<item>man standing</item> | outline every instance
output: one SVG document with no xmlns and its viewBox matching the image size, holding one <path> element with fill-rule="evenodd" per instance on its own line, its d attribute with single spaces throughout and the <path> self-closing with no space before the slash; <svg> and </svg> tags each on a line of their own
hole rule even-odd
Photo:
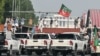
<svg viewBox="0 0 100 56">
<path fill-rule="evenodd" d="M 86 30 L 84 26 L 82 26 L 80 30 L 81 37 L 84 37 L 84 34 L 86 34 Z"/>
<path fill-rule="evenodd" d="M 98 27 L 97 29 L 96 25 L 94 25 L 93 34 L 96 39 L 98 36 Z"/>
<path fill-rule="evenodd" d="M 78 21 L 79 17 L 75 19 L 74 21 L 75 29 L 77 27 L 78 23 Z"/>
<path fill-rule="evenodd" d="M 91 38 L 91 28 L 89 26 L 87 29 L 87 33 L 89 37 L 90 40 Z"/>
<path fill-rule="evenodd" d="M 53 21 L 53 20 L 54 19 L 50 18 L 50 27 L 52 27 Z"/>
<path fill-rule="evenodd" d="M 11 39 L 12 37 L 11 25 L 11 24 L 8 23 L 7 26 L 6 37 L 7 39 Z"/>
</svg>

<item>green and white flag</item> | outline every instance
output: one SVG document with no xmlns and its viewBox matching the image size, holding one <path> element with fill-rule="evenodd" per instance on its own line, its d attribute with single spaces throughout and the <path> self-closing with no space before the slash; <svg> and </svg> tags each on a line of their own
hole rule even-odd
<svg viewBox="0 0 100 56">
<path fill-rule="evenodd" d="M 97 28 L 94 28 L 94 37 L 95 39 L 98 38 L 97 32 Z"/>
<path fill-rule="evenodd" d="M 72 11 L 63 4 L 62 5 L 58 13 L 59 14 L 65 17 L 69 17 L 71 12 Z"/>
</svg>

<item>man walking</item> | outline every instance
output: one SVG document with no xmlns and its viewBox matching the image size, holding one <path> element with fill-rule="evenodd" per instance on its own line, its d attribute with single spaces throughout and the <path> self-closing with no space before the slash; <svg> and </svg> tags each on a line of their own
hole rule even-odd
<svg viewBox="0 0 100 56">
<path fill-rule="evenodd" d="M 93 34 L 95 38 L 98 38 L 98 27 L 97 29 L 96 25 L 94 25 Z"/>
</svg>

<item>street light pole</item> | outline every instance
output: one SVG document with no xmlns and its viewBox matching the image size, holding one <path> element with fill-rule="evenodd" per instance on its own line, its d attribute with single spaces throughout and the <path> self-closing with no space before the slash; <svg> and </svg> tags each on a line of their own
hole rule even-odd
<svg viewBox="0 0 100 56">
<path fill-rule="evenodd" d="M 20 0 L 19 1 L 19 18 L 20 16 Z"/>
<path fill-rule="evenodd" d="M 16 0 L 13 0 L 12 3 L 12 11 L 15 11 L 14 10 L 14 1 Z M 12 13 L 12 18 L 13 16 L 13 12 Z"/>
<path fill-rule="evenodd" d="M 16 11 L 16 6 L 17 8 L 16 1 L 16 0 L 15 1 L 15 10 L 13 11 Z M 14 13 L 15 15 L 13 16 L 16 16 L 16 12 Z"/>
</svg>

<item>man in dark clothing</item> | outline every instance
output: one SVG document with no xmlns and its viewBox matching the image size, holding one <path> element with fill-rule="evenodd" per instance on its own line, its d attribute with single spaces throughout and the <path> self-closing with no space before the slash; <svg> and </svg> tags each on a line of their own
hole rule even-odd
<svg viewBox="0 0 100 56">
<path fill-rule="evenodd" d="M 91 28 L 89 28 L 87 29 L 87 33 L 90 39 L 91 36 Z"/>
<path fill-rule="evenodd" d="M 50 22 L 50 27 L 52 27 L 53 21 L 53 20 L 54 19 L 50 18 L 51 19 Z"/>
<path fill-rule="evenodd" d="M 88 43 L 90 42 L 91 38 L 91 30 L 90 26 L 87 30 L 87 35 L 89 36 Z"/>
<path fill-rule="evenodd" d="M 22 26 L 20 24 L 19 27 L 18 26 L 16 32 L 22 32 Z"/>
<path fill-rule="evenodd" d="M 87 35 L 89 36 L 87 49 L 89 52 L 87 53 L 92 53 L 90 52 L 91 50 L 90 44 L 91 38 L 91 34 L 92 32 L 90 27 L 88 27 L 87 30 Z"/>
<path fill-rule="evenodd" d="M 79 16 L 78 18 L 74 20 L 75 29 L 77 27 Z"/>
</svg>

